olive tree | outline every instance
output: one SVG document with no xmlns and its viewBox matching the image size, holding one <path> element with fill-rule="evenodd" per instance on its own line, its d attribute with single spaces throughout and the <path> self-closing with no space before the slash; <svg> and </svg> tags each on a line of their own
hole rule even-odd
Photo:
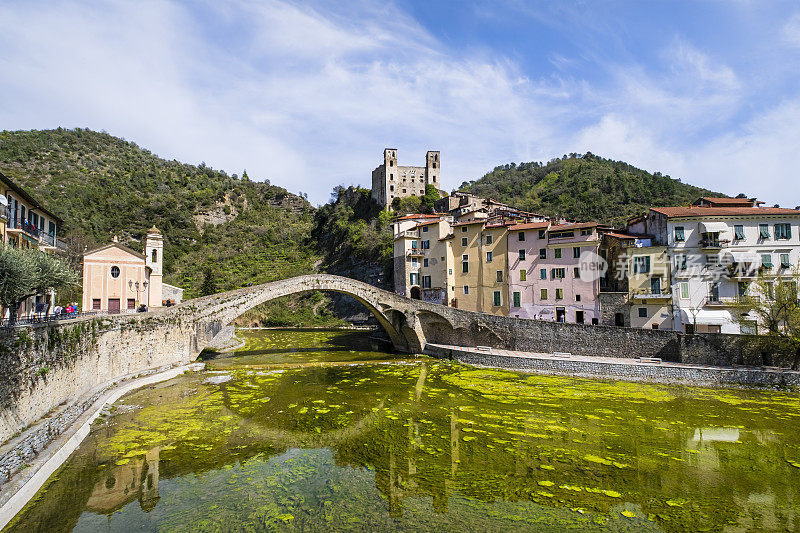
<svg viewBox="0 0 800 533">
<path fill-rule="evenodd" d="M 20 250 L 5 246 L 0 249 L 0 303 L 5 308 L 9 309 L 9 322 L 12 326 L 16 321 L 18 309 L 27 298 L 76 284 L 77 276 L 66 263 L 48 254 L 36 249 L 28 249 Z"/>
<path fill-rule="evenodd" d="M 797 369 L 800 364 L 800 301 L 798 301 L 798 284 L 800 274 L 795 270 L 791 275 L 782 276 L 761 274 L 751 285 L 739 303 L 737 317 L 741 325 L 756 323 L 757 333 L 762 333 L 768 346 L 777 352 L 790 353 L 793 357 L 792 369 Z"/>
</svg>

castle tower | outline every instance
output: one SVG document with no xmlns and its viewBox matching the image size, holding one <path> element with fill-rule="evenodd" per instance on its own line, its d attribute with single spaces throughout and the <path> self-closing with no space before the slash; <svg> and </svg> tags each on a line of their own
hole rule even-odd
<svg viewBox="0 0 800 533">
<path fill-rule="evenodd" d="M 439 173 L 440 169 L 439 151 L 428 151 L 426 155 L 426 185 L 434 185 L 438 190 L 440 187 Z"/>
<path fill-rule="evenodd" d="M 155 226 L 148 230 L 145 240 L 145 263 L 146 269 L 149 273 L 149 283 L 147 291 L 148 297 L 146 302 L 143 302 L 151 308 L 161 307 L 162 303 L 163 283 L 163 236 Z"/>
</svg>

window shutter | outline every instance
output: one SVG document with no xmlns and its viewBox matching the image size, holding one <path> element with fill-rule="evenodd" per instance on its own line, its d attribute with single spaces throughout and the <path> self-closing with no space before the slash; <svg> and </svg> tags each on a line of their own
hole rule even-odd
<svg viewBox="0 0 800 533">
<path fill-rule="evenodd" d="M 791 239 L 791 224 L 786 224 L 785 229 L 786 227 L 786 237 L 787 239 Z"/>
</svg>

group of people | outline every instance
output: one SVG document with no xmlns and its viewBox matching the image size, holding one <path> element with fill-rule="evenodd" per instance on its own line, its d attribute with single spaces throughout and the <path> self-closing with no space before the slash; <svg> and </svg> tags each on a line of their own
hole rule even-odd
<svg viewBox="0 0 800 533">
<path fill-rule="evenodd" d="M 65 306 L 56 305 L 53 311 L 53 316 L 69 317 L 70 315 L 74 315 L 78 313 L 78 308 L 77 303 L 69 303 Z"/>
</svg>

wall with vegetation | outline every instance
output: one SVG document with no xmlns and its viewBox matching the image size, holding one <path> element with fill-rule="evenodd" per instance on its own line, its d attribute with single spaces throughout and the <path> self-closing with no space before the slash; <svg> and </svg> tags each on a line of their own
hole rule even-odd
<svg viewBox="0 0 800 533">
<path fill-rule="evenodd" d="M 140 319 L 120 317 L 114 318 L 99 318 L 74 322 L 4 330 L 0 331 L 0 442 L 4 442 L 21 430 L 35 423 L 56 407 L 76 402 L 105 383 L 151 368 L 191 361 L 198 353 L 197 326 L 175 314 L 163 314 Z"/>
</svg>

